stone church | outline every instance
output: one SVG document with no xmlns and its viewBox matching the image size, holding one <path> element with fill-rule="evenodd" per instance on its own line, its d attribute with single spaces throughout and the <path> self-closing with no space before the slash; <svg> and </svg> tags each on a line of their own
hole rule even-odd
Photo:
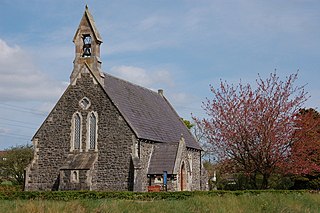
<svg viewBox="0 0 320 213">
<path fill-rule="evenodd" d="M 186 127 L 176 112 L 165 97 L 162 90 L 156 92 L 105 73 L 101 71 L 100 47 L 102 39 L 87 6 L 74 37 L 75 51 L 74 67 L 70 77 L 70 84 L 38 130 L 32 140 L 34 147 L 34 158 L 25 171 L 25 190 L 96 190 L 119 191 L 146 191 L 154 186 L 158 185 L 169 191 L 200 190 L 204 187 L 201 178 L 201 149 L 198 143 Z"/>
</svg>

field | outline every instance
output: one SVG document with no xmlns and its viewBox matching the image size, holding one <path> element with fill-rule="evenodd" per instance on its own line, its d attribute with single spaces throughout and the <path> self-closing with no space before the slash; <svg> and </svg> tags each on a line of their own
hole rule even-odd
<svg viewBox="0 0 320 213">
<path fill-rule="evenodd" d="M 158 212 L 226 212 L 310 212 L 320 213 L 320 193 L 290 193 L 286 194 L 276 193 L 266 193 L 257 194 L 240 194 L 242 195 L 227 194 L 214 196 L 204 195 L 197 195 L 181 200 L 151 200 L 147 201 L 139 200 L 109 199 L 82 199 L 66 201 L 48 200 L 0 200 L 0 212 L 8 213 L 15 212 L 19 213 L 28 212 L 43 212 L 47 213 L 54 212 L 74 212 L 78 213 L 87 212 Z"/>
</svg>

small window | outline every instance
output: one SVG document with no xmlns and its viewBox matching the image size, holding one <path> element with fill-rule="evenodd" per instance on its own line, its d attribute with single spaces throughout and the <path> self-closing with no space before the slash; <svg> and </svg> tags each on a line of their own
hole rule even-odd
<svg viewBox="0 0 320 213">
<path fill-rule="evenodd" d="M 71 173 L 71 178 L 70 182 L 74 183 L 78 183 L 79 181 L 79 171 L 77 170 L 72 170 Z"/>
<path fill-rule="evenodd" d="M 91 55 L 91 44 L 92 40 L 90 35 L 83 35 L 83 53 L 82 57 L 90 57 Z"/>
<path fill-rule="evenodd" d="M 89 99 L 85 97 L 81 99 L 79 103 L 79 106 L 84 110 L 86 110 L 90 107 L 91 103 Z"/>
<path fill-rule="evenodd" d="M 135 157 L 139 157 L 140 159 L 140 145 L 138 140 L 137 139 L 133 139 L 133 154 Z"/>
</svg>

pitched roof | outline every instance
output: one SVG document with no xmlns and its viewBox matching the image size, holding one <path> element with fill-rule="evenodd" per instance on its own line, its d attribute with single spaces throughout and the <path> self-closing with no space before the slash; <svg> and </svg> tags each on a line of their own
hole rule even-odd
<svg viewBox="0 0 320 213">
<path fill-rule="evenodd" d="M 188 148 L 201 149 L 195 138 L 191 134 L 173 108 L 169 103 L 166 98 L 156 92 L 120 79 L 112 76 L 108 74 L 104 74 L 104 89 L 114 103 L 125 118 L 139 139 L 145 139 L 158 142 L 173 143 L 178 143 L 182 133 Z"/>
<path fill-rule="evenodd" d="M 154 148 L 151 159 L 150 161 L 148 174 L 163 174 L 164 171 L 167 171 L 168 174 L 173 174 L 173 173 L 175 162 L 178 146 L 178 144 L 170 144 L 168 145 L 163 143 L 159 143 L 154 146 Z"/>
<path fill-rule="evenodd" d="M 86 7 L 85 11 L 81 20 L 78 28 L 74 36 L 73 40 L 74 42 L 77 35 L 81 25 L 82 19 L 86 19 L 88 22 L 92 30 L 94 35 L 97 40 L 98 41 L 102 43 L 102 39 L 100 34 L 99 31 L 98 31 L 94 20 L 93 17 L 89 11 L 87 4 Z"/>
<path fill-rule="evenodd" d="M 76 154 L 70 154 L 65 161 L 60 169 L 66 170 L 71 169 L 91 169 L 97 157 L 97 154 L 95 153 L 78 153 Z"/>
</svg>

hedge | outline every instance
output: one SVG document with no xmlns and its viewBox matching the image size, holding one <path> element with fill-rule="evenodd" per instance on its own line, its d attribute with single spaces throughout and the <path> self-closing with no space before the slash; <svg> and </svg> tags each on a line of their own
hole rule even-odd
<svg viewBox="0 0 320 213">
<path fill-rule="evenodd" d="M 80 199 L 114 199 L 137 200 L 181 200 L 186 199 L 190 197 L 197 196 L 217 196 L 232 195 L 236 196 L 243 195 L 258 195 L 262 193 L 278 193 L 282 194 L 297 193 L 307 193 L 311 191 L 299 190 L 294 191 L 290 190 L 244 190 L 242 191 L 196 191 L 188 192 L 190 191 L 178 192 L 117 192 L 95 191 L 0 191 L 0 200 L 15 200 L 19 199 L 24 200 L 61 200 L 66 201 Z M 311 192 L 319 193 L 319 191 L 313 191 Z"/>
</svg>

